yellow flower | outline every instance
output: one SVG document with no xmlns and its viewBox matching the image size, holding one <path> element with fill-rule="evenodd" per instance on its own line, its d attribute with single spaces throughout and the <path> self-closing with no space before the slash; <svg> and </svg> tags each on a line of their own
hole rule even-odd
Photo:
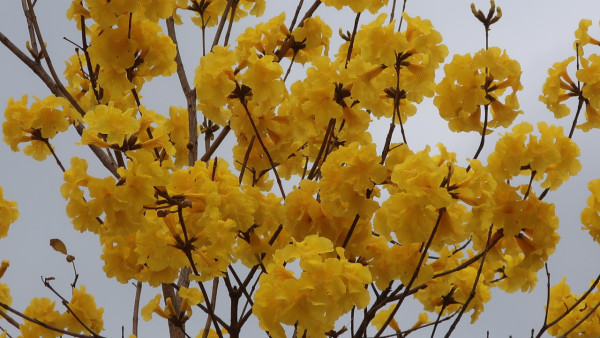
<svg viewBox="0 0 600 338">
<path fill-rule="evenodd" d="M 450 129 L 454 131 L 477 131 L 482 132 L 481 107 L 485 105 L 490 105 L 492 118 L 488 118 L 488 128 L 508 127 L 522 111 L 518 110 L 519 104 L 515 93 L 523 88 L 520 82 L 521 71 L 519 63 L 511 59 L 497 47 L 493 47 L 487 50 L 482 50 L 472 56 L 468 54 L 462 56 L 456 55 L 450 64 L 447 64 L 444 68 L 446 75 L 437 88 L 437 95 L 434 100 L 434 104 L 438 107 L 441 116 L 449 122 Z M 511 92 L 507 94 L 506 90 L 510 88 Z"/>
<path fill-rule="evenodd" d="M 120 15 L 116 17 L 112 13 L 104 14 L 110 16 L 116 20 L 116 26 L 106 27 L 92 27 L 91 41 L 89 50 L 90 56 L 100 67 L 98 83 L 104 90 L 108 90 L 115 95 L 120 96 L 137 86 L 140 91 L 143 83 L 154 77 L 171 75 L 177 69 L 174 60 L 176 53 L 176 47 L 172 40 L 162 33 L 162 29 L 159 24 L 137 15 L 133 15 L 131 21 L 127 10 L 124 15 Z M 120 3 L 124 1 L 120 0 L 111 3 Z"/>
<path fill-rule="evenodd" d="M 67 324 L 63 315 L 55 309 L 55 302 L 51 301 L 47 298 L 36 298 L 38 297 L 32 299 L 23 313 L 28 316 L 36 319 L 44 323 L 63 330 Z M 49 338 L 62 336 L 61 333 L 45 328 L 35 323 L 28 321 L 26 321 L 21 325 L 19 327 L 21 335 L 26 338 L 40 337 Z"/>
<path fill-rule="evenodd" d="M 600 41 L 597 40 L 589 35 L 588 32 L 589 27 L 592 25 L 592 21 L 587 19 L 581 19 L 579 23 L 579 27 L 575 32 L 576 39 L 574 43 L 574 47 L 577 51 L 578 46 L 579 56 L 583 56 L 584 52 L 583 47 L 588 44 L 600 45 Z"/>
<path fill-rule="evenodd" d="M 3 198 L 3 190 L 0 186 L 0 238 L 6 237 L 8 233 L 9 226 L 16 221 L 19 216 L 19 212 L 17 208 L 17 202 L 7 200 Z"/>
<path fill-rule="evenodd" d="M 379 330 L 381 329 L 383 325 L 387 320 L 390 316 L 395 306 L 393 305 L 385 309 L 378 311 L 373 318 L 370 324 L 374 326 Z M 390 322 L 389 323 L 389 327 L 393 329 L 395 332 L 400 333 L 401 331 L 397 322 L 395 318 L 392 318 Z"/>
<path fill-rule="evenodd" d="M 147 305 L 143 307 L 141 312 L 142 318 L 146 321 L 150 321 L 154 312 L 161 317 L 167 319 L 170 317 L 170 313 L 168 313 L 168 308 L 162 309 L 160 306 L 160 301 L 162 297 L 161 294 L 157 294 Z"/>
<path fill-rule="evenodd" d="M 303 43 L 304 47 L 298 51 L 297 55 L 294 57 L 294 61 L 303 64 L 312 60 L 317 56 L 328 55 L 330 39 L 332 35 L 332 30 L 319 16 L 307 18 L 302 27 L 298 27 L 291 33 L 297 43 Z M 294 51 L 290 49 L 286 56 L 291 57 Z"/>
<path fill-rule="evenodd" d="M 281 77 L 283 71 L 280 64 L 274 60 L 274 56 L 268 55 L 260 58 L 256 55 L 251 55 L 248 60 L 248 68 L 241 76 L 242 83 L 248 86 L 252 89 L 252 100 L 259 105 L 264 105 L 268 108 L 275 106 L 281 103 L 285 91 L 285 87 Z"/>
<path fill-rule="evenodd" d="M 281 46 L 289 33 L 284 23 L 285 19 L 285 12 L 283 12 L 279 15 L 275 16 L 265 23 L 260 23 L 253 27 L 249 27 L 241 34 L 236 39 L 237 45 L 235 50 L 238 60 L 247 60 L 254 55 L 258 54 L 265 55 L 274 55 L 277 47 Z"/>
<path fill-rule="evenodd" d="M 131 279 L 136 278 L 138 273 L 143 269 L 142 265 L 138 263 L 138 254 L 134 251 L 136 247 L 136 238 L 135 233 L 127 236 L 108 236 L 101 238 L 101 243 L 103 246 L 103 252 L 100 258 L 104 261 L 103 269 L 109 279 L 110 278 L 114 277 L 121 283 L 125 284 Z"/>
<path fill-rule="evenodd" d="M 566 117 L 570 113 L 570 109 L 563 102 L 573 96 L 573 90 L 577 88 L 575 84 L 568 74 L 567 67 L 571 62 L 575 60 L 575 57 L 571 57 L 559 62 L 555 63 L 552 68 L 547 71 L 549 75 L 544 84 L 542 90 L 543 94 L 539 98 L 540 101 L 544 102 L 549 110 L 553 112 L 556 118 Z"/>
<path fill-rule="evenodd" d="M 227 0 L 207 0 L 208 6 L 205 8 L 199 8 L 193 7 L 194 16 L 191 19 L 194 24 L 201 28 L 208 27 L 212 27 L 216 25 L 219 21 L 220 16 L 223 12 L 225 7 L 227 4 Z M 188 0 L 185 0 L 186 8 L 187 6 Z"/>
<path fill-rule="evenodd" d="M 106 142 L 120 146 L 124 141 L 126 137 L 138 131 L 140 126 L 139 122 L 135 116 L 136 111 L 132 108 L 125 111 L 115 107 L 113 102 L 111 102 L 107 105 L 99 105 L 93 110 L 87 113 L 83 120 L 84 122 L 88 124 L 90 132 L 98 133 L 106 135 Z"/>
<path fill-rule="evenodd" d="M 232 68 L 236 63 L 236 57 L 234 51 L 229 51 L 227 47 L 215 46 L 211 52 L 200 59 L 200 63 L 196 70 L 194 81 L 197 91 L 198 107 L 207 118 L 220 125 L 225 126 L 230 118 L 231 112 L 223 107 L 227 102 L 228 97 L 235 88 L 235 82 L 234 72 Z"/>
<path fill-rule="evenodd" d="M 600 73 L 600 56 L 596 54 L 592 54 L 587 58 L 581 58 L 581 68 L 576 72 L 576 76 L 579 81 L 583 82 L 583 96 L 590 101 L 588 102 L 594 110 L 600 110 L 600 81 L 598 77 Z"/>
<path fill-rule="evenodd" d="M 14 152 L 19 150 L 19 143 L 27 142 L 31 141 L 24 150 L 25 154 L 33 157 L 37 160 L 43 160 L 51 153 L 45 140 L 53 138 L 57 133 L 66 131 L 73 120 L 74 115 L 67 100 L 63 98 L 52 95 L 47 97 L 42 100 L 36 97 L 30 108 L 27 108 L 28 95 L 24 95 L 19 102 L 10 98 L 4 115 L 6 120 L 2 125 L 4 142 L 8 144 Z"/>
<path fill-rule="evenodd" d="M 189 163 L 187 145 L 189 141 L 189 123 L 188 125 L 189 118 L 187 109 L 171 106 L 169 109 L 169 118 L 165 123 L 166 132 L 170 135 L 170 141 L 175 149 L 174 162 L 176 168 L 180 168 Z"/>
<path fill-rule="evenodd" d="M 69 331 L 77 333 L 88 333 L 87 329 L 82 324 L 82 323 L 93 331 L 98 334 L 103 330 L 103 321 L 102 317 L 104 310 L 103 308 L 97 308 L 94 298 L 91 294 L 87 293 L 85 286 L 82 285 L 79 289 L 73 289 L 73 295 L 68 305 L 73 313 L 67 312 L 63 314 L 63 318 Z"/>
<path fill-rule="evenodd" d="M 322 2 L 328 6 L 332 6 L 339 10 L 345 6 L 349 6 L 353 11 L 357 13 L 369 10 L 372 14 L 376 14 L 383 6 L 387 5 L 388 0 L 369 0 L 365 1 L 343 0 L 326 0 Z"/>
<path fill-rule="evenodd" d="M 599 315 L 594 311 L 589 317 L 588 315 L 591 310 L 600 300 L 600 294 L 596 288 L 581 302 L 576 306 L 562 319 L 548 329 L 548 333 L 554 336 L 558 336 L 563 334 L 572 328 L 578 326 L 567 337 L 596 337 L 600 335 Z M 565 314 L 566 310 L 574 306 L 577 301 L 581 299 L 582 295 L 573 294 L 564 277 L 559 284 L 553 286 L 550 290 L 549 306 L 547 308 L 548 318 L 548 322 L 552 322 Z"/>
<path fill-rule="evenodd" d="M 320 184 L 320 192 L 321 202 L 327 215 L 335 217 L 347 217 L 352 219 L 356 213 L 368 220 L 379 204 L 372 199 L 367 198 L 367 190 L 371 188 L 374 193 L 376 188 L 373 184 L 385 181 L 386 171 L 380 163 L 374 143 L 367 146 L 359 147 L 358 141 L 345 146 L 331 153 L 321 167 L 322 178 Z"/>
<path fill-rule="evenodd" d="M 581 216 L 582 228 L 588 231 L 590 235 L 596 242 L 600 242 L 600 180 L 596 179 L 589 182 L 588 187 L 592 194 L 588 198 L 587 203 L 587 207 L 582 211 Z"/>
</svg>

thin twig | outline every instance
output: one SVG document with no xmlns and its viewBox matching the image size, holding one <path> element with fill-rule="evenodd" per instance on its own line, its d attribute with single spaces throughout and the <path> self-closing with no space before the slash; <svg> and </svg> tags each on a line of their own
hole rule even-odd
<svg viewBox="0 0 600 338">
<path fill-rule="evenodd" d="M 277 172 L 276 166 L 267 148 L 262 139 L 250 112 L 247 106 L 246 100 L 242 98 L 240 101 L 246 112 L 250 122 L 252 126 L 256 136 L 264 152 L 268 159 L 274 174 L 284 201 L 286 197 L 285 192 L 283 188 L 282 182 Z"/>
<path fill-rule="evenodd" d="M 467 309 L 469 304 L 474 298 L 476 294 L 476 291 L 479 279 L 482 273 L 483 267 L 487 253 L 491 247 L 489 246 L 492 235 L 493 223 L 489 228 L 488 235 L 486 243 L 486 247 L 481 258 L 481 262 L 478 269 L 473 285 L 472 289 L 467 300 L 463 305 L 457 317 L 451 325 L 447 332 L 445 336 L 446 338 L 450 337 L 450 336 L 455 329 L 462 317 L 462 316 Z"/>
<path fill-rule="evenodd" d="M 355 20 L 352 34 L 347 52 L 347 55 L 345 63 L 345 67 L 346 69 L 351 58 L 354 44 L 358 26 L 359 20 L 362 12 L 358 12 L 355 18 Z"/>
<path fill-rule="evenodd" d="M 409 282 L 406 286 L 402 296 L 396 304 L 394 308 L 384 323 L 375 336 L 375 338 L 380 337 L 385 329 L 389 324 L 392 320 L 408 294 L 413 284 L 417 278 L 426 256 L 428 255 L 428 251 L 438 229 L 443 215 L 447 209 L 443 208 L 438 211 L 438 217 L 429 237 L 427 242 L 422 252 L 417 265 L 413 273 Z"/>
<path fill-rule="evenodd" d="M 182 60 L 176 35 L 173 18 L 166 19 L 166 23 L 168 34 L 174 43 L 177 51 L 175 59 L 177 67 L 177 72 L 182 90 L 186 98 L 188 115 L 188 130 L 189 134 L 188 149 L 188 165 L 193 166 L 198 157 L 198 138 L 197 129 L 198 129 L 196 105 L 197 95 L 195 88 L 190 87 Z"/>
</svg>

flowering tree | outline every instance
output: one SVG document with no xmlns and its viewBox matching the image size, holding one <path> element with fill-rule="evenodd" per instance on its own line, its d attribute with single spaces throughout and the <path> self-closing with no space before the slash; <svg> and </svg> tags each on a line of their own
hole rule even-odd
<svg viewBox="0 0 600 338">
<path fill-rule="evenodd" d="M 492 0 L 489 9 L 470 8 L 486 34 L 485 46 L 477 52 L 449 57 L 446 46 L 430 21 L 405 13 L 395 1 L 318 0 L 309 5 L 300 0 L 292 18 L 280 14 L 232 38 L 232 25 L 245 16 L 261 16 L 266 8 L 265 0 L 99 0 L 73 1 L 66 14 L 81 33 L 77 41 L 69 41 L 77 48 L 60 77 L 47 48 L 32 0 L 22 0 L 31 38 L 24 51 L 0 32 L 0 41 L 41 79 L 52 94 L 45 98 L 9 99 L 2 126 L 4 142 L 41 162 L 51 156 L 65 175 L 61 193 L 74 229 L 98 236 L 106 277 L 137 285 L 131 336 L 138 335 L 138 313 L 146 320 L 166 319 L 171 337 L 241 336 L 250 317 L 256 315 L 261 329 L 273 337 L 293 336 L 403 336 L 425 330 L 450 336 L 466 313 L 474 323 L 490 299 L 492 287 L 508 292 L 528 291 L 536 287 L 538 271 L 546 267 L 559 239 L 554 205 L 543 199 L 581 169 L 578 147 L 571 139 L 576 129 L 587 131 L 600 127 L 599 55 L 587 52 L 599 42 L 586 33 L 592 22 L 583 19 L 576 33 L 574 56 L 552 66 L 540 98 L 557 118 L 571 117 L 571 130 L 543 122 L 513 124 L 520 111 L 517 93 L 522 89 L 520 64 L 489 41 L 487 32 L 503 15 Z M 8 326 L 2 335 L 99 337 L 104 327 L 102 312 L 74 272 L 71 296 L 63 295 L 53 287 L 53 278 L 42 278 L 53 298 L 34 298 L 26 309 L 12 308 L 9 286 L 0 282 L 0 314 Z M 583 295 L 573 295 L 564 280 L 549 289 L 544 319 L 536 335 L 600 336 L 598 277 Z M 452 132 L 479 132 L 479 145 L 471 158 L 459 158 L 440 143 L 437 150 L 410 148 L 404 129 L 425 97 L 432 99 Z M 177 76 L 186 101 L 162 113 L 144 105 L 144 84 L 162 76 Z M 66 166 L 53 148 L 53 138 L 72 127 L 78 135 L 78 144 L 87 146 L 106 170 L 104 177 L 88 174 L 88 161 L 74 156 Z M 201 29 L 203 54 L 192 78 L 184 67 L 177 43 L 176 26 L 190 21 Z M 350 7 L 356 14 L 352 31 L 340 32 L 343 43 L 330 53 L 331 28 L 317 15 L 319 6 Z M 600 179 L 589 183 L 591 195 L 580 219 L 596 242 L 600 237 Z M 411 328 L 400 328 L 395 319 L 410 298 L 419 301 L 423 310 Z M 18 217 L 16 204 L 0 194 L 0 238 Z M 368 129 L 374 120 L 390 121 L 384 144 L 376 145 Z M 488 135 L 505 129 L 485 160 L 479 160 Z M 161 289 L 148 304 L 139 304 L 143 284 Z M 75 266 L 76 259 L 56 237 L 49 244 Z M 231 158 L 221 156 L 227 135 L 235 137 Z M 200 333 L 185 330 L 190 321 L 206 323 Z M 293 83 L 290 72 L 304 64 L 305 75 Z M 359 24 L 364 11 L 379 15 L 364 25 Z M 0 266 L 0 278 L 10 265 L 4 260 Z M 435 74 L 447 58 L 441 78 Z"/>
</svg>

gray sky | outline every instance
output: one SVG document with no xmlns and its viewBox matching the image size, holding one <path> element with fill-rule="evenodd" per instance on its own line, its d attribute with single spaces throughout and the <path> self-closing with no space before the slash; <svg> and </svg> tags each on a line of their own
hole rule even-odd
<svg viewBox="0 0 600 338">
<path fill-rule="evenodd" d="M 21 215 L 9 232 L 9 237 L 0 241 L 0 259 L 10 259 L 11 266 L 1 281 L 10 284 L 15 308 L 23 310 L 32 297 L 53 297 L 40 281 L 40 276 L 57 278 L 52 284 L 65 296 L 70 296 L 69 284 L 73 278 L 72 268 L 62 257 L 48 246 L 49 238 L 61 238 L 76 259 L 80 285 L 84 284 L 104 309 L 105 336 L 120 336 L 120 327 L 124 324 L 126 334 L 130 333 L 134 287 L 106 279 L 99 258 L 100 249 L 96 237 L 74 231 L 64 211 L 65 203 L 58 190 L 63 181 L 60 170 L 51 158 L 39 163 L 21 153 L 14 153 L 1 141 L 0 184 L 4 190 L 4 197 L 18 202 Z M 573 33 L 582 17 L 594 21 L 590 31 L 593 36 L 600 37 L 600 3 L 596 0 L 563 1 L 551 0 L 498 0 L 496 4 L 502 7 L 504 17 L 491 29 L 490 45 L 505 49 L 510 57 L 520 62 L 523 71 L 522 82 L 525 89 L 518 95 L 525 114 L 516 121 L 545 121 L 569 126 L 571 119 L 557 121 L 538 99 L 549 67 L 573 54 Z M 549 195 L 547 201 L 554 202 L 560 221 L 562 239 L 549 262 L 553 285 L 566 275 L 573 292 L 582 293 L 600 271 L 599 248 L 581 228 L 579 217 L 589 195 L 587 182 L 600 176 L 598 155 L 592 149 L 598 138 L 598 130 L 585 134 L 579 130 L 573 135 L 581 150 L 580 160 L 583 166 L 580 174 Z M 528 336 L 531 328 L 539 329 L 543 319 L 545 299 L 545 276 L 540 272 L 538 286 L 531 294 L 494 292 L 478 322 L 470 326 L 466 317 L 456 337 L 472 336 L 483 337 L 488 329 L 491 337 Z M 410 15 L 428 18 L 442 35 L 450 53 L 446 62 L 456 53 L 476 52 L 485 45 L 482 26 L 471 14 L 469 0 L 408 0 L 407 11 Z M 429 99 L 406 124 L 407 137 L 413 151 L 442 142 L 462 160 L 473 156 L 479 141 L 478 133 L 458 134 L 447 131 L 446 125 Z M 55 65 L 62 72 L 65 59 L 75 51 L 62 37 L 77 39 L 77 32 L 64 14 L 68 5 L 66 1 L 38 0 L 37 15 Z M 9 97 L 20 98 L 24 93 L 42 98 L 50 93 L 38 78 L 4 47 L 0 45 L 0 104 L 4 108 Z M 144 86 L 144 103 L 155 111 L 165 113 L 170 105 L 185 106 L 185 101 L 176 78 L 158 79 L 156 85 Z M 28 36 L 19 0 L 4 0 L 0 14 L 0 30 L 23 50 Z M 68 168 L 71 156 L 88 157 L 92 174 L 103 177 L 109 175 L 101 166 L 94 166 L 88 148 L 74 145 L 77 140 L 75 130 L 71 129 L 54 141 L 59 157 Z M 188 30 L 177 27 L 186 69 L 190 79 L 201 55 L 199 30 L 188 22 Z M 335 36 L 340 26 L 344 31 L 352 29 L 354 15 L 348 11 L 338 14 L 322 5 L 316 13 L 330 24 Z M 141 321 L 141 337 L 166 336 L 166 326 L 161 320 L 157 326 Z M 288 11 L 288 24 L 297 1 L 278 1 L 265 15 L 264 20 L 284 10 Z M 407 306 L 407 316 L 397 316 L 402 328 L 410 327 L 418 312 Z M 381 145 L 389 122 L 383 121 L 374 125 L 374 131 L 384 128 L 377 140 Z M 235 35 L 256 20 L 244 20 L 234 25 Z M 159 291 L 144 288 L 142 306 Z M 485 159 L 493 146 L 491 137 L 481 158 Z M 489 1 L 475 1 L 478 8 L 488 9 Z M 361 24 L 369 23 L 372 17 L 363 15 Z M 295 74 L 301 75 L 303 71 L 300 66 L 295 66 Z M 330 50 L 338 50 L 335 41 Z M 199 331 L 190 330 L 192 337 Z"/>
</svg>

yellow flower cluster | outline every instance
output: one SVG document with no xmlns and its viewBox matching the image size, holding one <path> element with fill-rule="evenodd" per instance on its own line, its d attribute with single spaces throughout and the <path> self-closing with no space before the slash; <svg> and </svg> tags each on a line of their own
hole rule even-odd
<svg viewBox="0 0 600 338">
<path fill-rule="evenodd" d="M 578 55 L 579 62 L 577 71 L 575 72 L 576 83 L 568 73 L 567 67 L 575 60 L 575 57 L 570 57 L 560 62 L 555 63 L 552 68 L 548 70 L 549 75 L 543 87 L 543 91 L 540 99 L 557 118 L 561 118 L 569 115 L 571 111 L 564 102 L 570 98 L 576 98 L 585 104 L 585 122 L 576 126 L 584 131 L 588 131 L 594 128 L 600 128 L 600 81 L 598 80 L 600 73 L 600 55 L 593 53 L 584 58 L 584 46 L 591 44 L 597 47 L 600 42 L 588 34 L 588 30 L 592 23 L 590 20 L 582 19 L 575 33 L 576 38 L 575 45 Z"/>
<path fill-rule="evenodd" d="M 411 149 L 406 143 L 390 144 L 394 127 L 405 124 L 425 97 L 431 97 L 451 130 L 487 133 L 498 127 L 510 128 L 519 113 L 520 65 L 497 47 L 455 57 L 444 67 L 445 77 L 436 85 L 435 74 L 449 52 L 429 20 L 403 14 L 404 31 L 381 14 L 352 34 L 340 33 L 345 41 L 334 56 L 329 55 L 331 28 L 319 17 L 309 18 L 288 29 L 285 13 L 245 30 L 232 44 L 216 45 L 198 62 L 187 108 L 172 106 L 165 112 L 154 112 L 142 104 L 143 85 L 154 78 L 174 74 L 177 49 L 172 39 L 164 34 L 158 20 L 170 18 L 181 24 L 178 12 L 192 11 L 192 21 L 203 29 L 217 24 L 224 9 L 234 4 L 229 21 L 264 12 L 265 0 L 139 0 L 74 0 L 67 14 L 90 40 L 65 64 L 66 89 L 75 101 L 76 111 L 65 98 L 51 96 L 28 105 L 28 97 L 9 101 L 3 125 L 4 140 L 16 152 L 20 143 L 28 143 L 24 152 L 42 161 L 52 150 L 49 140 L 73 123 L 81 133 L 81 144 L 96 147 L 115 165 L 110 177 L 90 175 L 86 160 L 73 156 L 61 189 L 74 229 L 98 235 L 106 275 L 123 283 L 134 280 L 154 286 L 175 281 L 182 269 L 191 269 L 194 283 L 229 277 L 234 262 L 261 273 L 254 294 L 252 312 L 272 337 L 285 337 L 284 325 L 293 325 L 306 336 L 319 336 L 335 328 L 336 320 L 354 308 L 366 308 L 372 296 L 366 286 L 385 291 L 397 280 L 429 311 L 449 315 L 465 307 L 474 322 L 490 299 L 492 286 L 509 292 L 532 290 L 538 273 L 558 243 L 556 210 L 533 191 L 538 187 L 554 190 L 580 171 L 579 147 L 557 126 L 539 122 L 536 135 L 531 124 L 522 122 L 501 136 L 486 162 L 473 159 L 464 164 L 440 143 L 438 152 Z M 572 79 L 567 72 L 573 58 L 554 64 L 540 98 L 558 118 L 570 114 L 566 99 L 577 96 L 586 107 L 586 122 L 578 126 L 585 130 L 600 126 L 600 55 L 582 56 L 581 67 Z M 207 301 L 204 289 L 180 287 L 181 309 L 176 309 L 175 300 L 157 295 L 141 311 L 148 321 L 155 314 L 181 326 L 192 317 L 193 307 Z M 48 298 L 35 298 L 24 313 L 71 332 L 86 332 L 70 313 L 60 313 Z M 98 332 L 103 329 L 102 311 L 83 287 L 74 290 L 70 308 L 86 326 Z M 592 181 L 588 206 L 581 215 L 584 226 L 597 241 L 600 237 L 600 181 Z M 212 138 L 217 129 L 234 132 L 236 140 L 230 162 L 214 156 Z M 389 1 L 322 0 L 328 6 L 375 13 Z M 368 130 L 373 118 L 385 118 L 392 122 L 384 150 L 378 150 Z M 4 200 L 0 189 L 0 238 L 18 215 L 15 203 Z M 387 301 L 365 311 L 378 330 L 392 313 Z M 288 63 L 306 65 L 305 78 L 286 85 Z M 197 131 L 204 136 L 208 160 L 194 160 L 196 141 L 189 138 Z M 576 34 L 578 48 L 598 42 L 586 33 L 591 23 L 583 20 Z M 24 336 L 55 336 L 59 335 L 28 322 L 20 328 Z M 570 301 L 568 288 L 555 287 L 553 297 Z M 0 302 L 11 303 L 8 287 L 0 283 Z M 201 113 L 202 126 L 192 125 L 194 108 Z M 294 178 L 298 183 L 292 188 L 284 187 L 279 180 Z M 282 197 L 270 193 L 276 178 Z M 550 316 L 559 316 L 559 306 L 553 303 Z M 421 315 L 414 327 L 427 323 L 427 315 Z M 513 184 L 526 175 L 530 184 Z M 392 319 L 390 326 L 399 333 L 398 323 Z M 0 265 L 0 278 L 9 264 Z"/>
<path fill-rule="evenodd" d="M 24 153 L 39 161 L 44 160 L 47 156 L 51 154 L 51 145 L 46 142 L 54 137 L 60 132 L 66 131 L 72 122 L 75 115 L 69 103 L 66 99 L 52 95 L 41 100 L 35 96 L 35 101 L 27 108 L 28 96 L 24 94 L 20 101 L 15 101 L 11 97 L 4 114 L 5 121 L 2 125 L 2 129 L 4 142 L 8 144 L 13 151 L 19 151 L 19 143 L 30 142 L 24 149 Z"/>
<path fill-rule="evenodd" d="M 487 127 L 491 128 L 502 127 L 508 127 L 514 120 L 518 114 L 522 114 L 516 94 L 522 87 L 520 80 L 521 70 L 519 63 L 511 59 L 497 47 L 492 47 L 486 50 L 482 50 L 475 54 L 455 55 L 452 61 L 444 67 L 445 76 L 437 87 L 437 95 L 434 100 L 434 104 L 438 107 L 441 117 L 449 122 L 449 128 L 453 131 L 476 131 L 483 132 L 482 111 L 482 106 L 490 106 L 493 118 L 488 120 Z"/>
<path fill-rule="evenodd" d="M 493 174 L 496 180 L 509 180 L 519 175 L 532 175 L 534 180 L 539 181 L 546 179 L 540 184 L 544 188 L 554 190 L 570 177 L 576 175 L 582 167 L 577 157 L 581 154 L 576 143 L 564 135 L 562 127 L 556 126 L 549 126 L 542 121 L 538 125 L 540 137 L 531 134 L 533 127 L 528 123 L 524 122 L 514 127 L 512 133 L 508 133 L 502 136 L 496 145 L 495 151 L 488 158 L 488 167 Z"/>
<path fill-rule="evenodd" d="M 581 221 L 583 225 L 583 229 L 587 230 L 591 236 L 595 241 L 600 243 L 600 180 L 596 179 L 589 182 L 588 187 L 592 194 L 589 197 L 587 201 L 587 207 L 582 211 L 581 216 Z"/>
<path fill-rule="evenodd" d="M 600 299 L 600 293 L 596 287 L 580 303 L 575 304 L 584 296 L 571 293 L 570 287 L 566 282 L 566 277 L 551 288 L 550 293 L 549 305 L 547 309 L 548 316 L 547 321 L 552 322 L 565 314 L 569 310 L 568 314 L 554 325 L 548 329 L 548 333 L 554 336 L 575 337 L 595 337 L 600 336 L 600 317 L 595 309 Z M 571 329 L 576 328 L 567 335 L 563 336 L 567 331 Z"/>
<path fill-rule="evenodd" d="M 17 202 L 4 199 L 3 195 L 4 193 L 2 188 L 0 185 L 0 238 L 3 238 L 7 236 L 10 225 L 16 221 L 19 216 L 19 212 L 17 208 Z"/>
<path fill-rule="evenodd" d="M 345 6 L 349 6 L 354 12 L 359 13 L 368 10 L 374 14 L 378 12 L 383 6 L 387 5 L 388 0 L 370 0 L 366 1 L 344 0 L 324 0 L 323 2 L 325 5 L 334 7 L 337 9 L 341 9 Z"/>
<path fill-rule="evenodd" d="M 371 282 L 371 274 L 368 268 L 358 263 L 349 262 L 344 256 L 344 250 L 339 247 L 334 250 L 333 243 L 328 239 L 314 235 L 306 237 L 303 241 L 296 241 L 276 251 L 272 261 L 266 268 L 267 273 L 262 275 L 259 281 L 259 288 L 255 294 L 253 311 L 259 319 L 260 327 L 274 337 L 285 337 L 285 333 L 281 324 L 297 325 L 299 332 L 306 332 L 306 336 L 318 336 L 333 329 L 337 319 L 355 306 L 359 309 L 366 307 L 369 302 L 369 291 L 363 286 Z M 302 271 L 298 277 L 284 264 L 297 261 Z"/>
<path fill-rule="evenodd" d="M 70 301 L 66 303 L 72 312 L 66 310 L 62 313 L 55 308 L 55 302 L 47 298 L 33 298 L 28 306 L 23 313 L 31 318 L 34 318 L 55 328 L 68 331 L 74 334 L 89 334 L 88 328 L 97 334 L 104 329 L 104 325 L 102 317 L 104 311 L 103 308 L 97 308 L 95 301 L 92 295 L 86 292 L 85 286 L 82 286 L 78 289 L 73 288 L 73 294 Z M 26 321 L 19 327 L 22 337 L 61 337 L 62 333 L 45 328 L 31 321 Z"/>
</svg>

